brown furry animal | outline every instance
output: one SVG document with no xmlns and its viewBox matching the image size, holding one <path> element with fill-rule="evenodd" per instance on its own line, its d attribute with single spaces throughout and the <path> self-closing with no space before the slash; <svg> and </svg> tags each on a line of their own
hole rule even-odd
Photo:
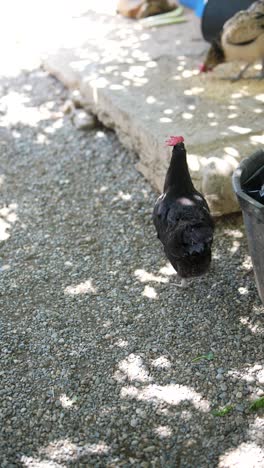
<svg viewBox="0 0 264 468">
<path fill-rule="evenodd" d="M 247 10 L 238 12 L 224 24 L 220 37 L 213 41 L 200 71 L 205 72 L 212 69 L 219 64 L 224 62 L 241 61 L 246 62 L 245 66 L 236 77 L 232 78 L 233 81 L 240 79 L 248 67 L 257 60 L 262 60 L 262 70 L 259 78 L 264 78 L 264 0 L 259 0 L 251 5 Z"/>
</svg>

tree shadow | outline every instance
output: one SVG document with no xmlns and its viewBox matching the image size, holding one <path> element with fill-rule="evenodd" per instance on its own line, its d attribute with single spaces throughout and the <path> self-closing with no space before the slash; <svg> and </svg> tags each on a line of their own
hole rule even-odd
<svg viewBox="0 0 264 468">
<path fill-rule="evenodd" d="M 263 387 L 263 310 L 251 275 L 243 224 L 240 215 L 217 221 L 212 269 L 208 275 L 196 281 L 189 291 L 178 291 L 172 284 L 172 272 L 165 260 L 152 226 L 151 213 L 156 196 L 131 163 L 131 154 L 120 145 L 113 133 L 103 129 L 77 134 L 59 108 L 66 96 L 63 90 L 57 97 L 58 83 L 37 70 L 35 75 L 8 81 L 8 92 L 18 92 L 22 83 L 26 85 L 23 107 L 33 109 L 34 123 L 24 111 L 20 120 L 1 127 L 1 173 L 4 177 L 1 188 L 7 208 L 16 205 L 16 221 L 7 220 L 10 212 L 4 211 L 5 222 L 10 222 L 9 235 L 1 246 L 1 257 L 8 268 L 0 271 L 1 326 L 2 330 L 1 375 L 2 436 L 1 440 L 2 466 L 92 466 L 186 466 L 229 466 L 246 453 L 252 457 L 250 463 L 262 457 L 261 412 L 255 414 L 249 410 L 250 402 L 261 394 Z M 223 417 L 214 416 L 211 411 L 232 405 L 232 411 Z M 50 90 L 50 104 L 46 105 L 46 89 Z M 39 139 L 38 134 L 46 135 L 48 140 Z M 214 358 L 207 359 L 209 351 Z M 39 109 L 41 118 L 36 122 Z"/>
</svg>

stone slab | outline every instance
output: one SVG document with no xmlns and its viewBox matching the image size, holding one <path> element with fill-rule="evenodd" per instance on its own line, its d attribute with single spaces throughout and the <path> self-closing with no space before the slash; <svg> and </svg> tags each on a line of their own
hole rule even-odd
<svg viewBox="0 0 264 468">
<path fill-rule="evenodd" d="M 241 159 L 249 155 L 263 144 L 263 105 L 264 97 L 263 83 L 256 80 L 243 80 L 235 84 L 221 79 L 221 75 L 227 76 L 235 72 L 236 66 L 224 65 L 211 74 L 199 75 L 198 66 L 208 47 L 201 37 L 199 21 L 191 12 L 187 12 L 188 22 L 149 30 L 142 27 L 139 22 L 123 18 L 110 11 L 97 13 L 95 6 L 72 20 L 71 38 L 67 37 L 64 47 L 59 47 L 46 55 L 43 61 L 45 67 L 71 88 L 79 88 L 88 106 L 105 125 L 114 129 L 124 145 L 136 151 L 139 157 L 137 167 L 157 190 L 161 191 L 170 153 L 164 146 L 164 141 L 168 135 L 180 134 L 185 137 L 189 165 L 196 187 L 204 193 L 214 214 L 219 215 L 237 211 L 238 205 L 232 190 L 231 175 Z"/>
</svg>

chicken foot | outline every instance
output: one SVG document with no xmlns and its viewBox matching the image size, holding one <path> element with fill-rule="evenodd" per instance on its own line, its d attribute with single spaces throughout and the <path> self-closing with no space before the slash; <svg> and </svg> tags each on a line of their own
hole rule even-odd
<svg viewBox="0 0 264 468">
<path fill-rule="evenodd" d="M 224 80 L 227 80 L 233 82 L 235 82 L 241 79 L 244 73 L 249 67 L 251 64 L 249 63 L 245 65 L 239 72 L 236 76 L 232 77 L 223 77 L 220 79 Z"/>
<path fill-rule="evenodd" d="M 243 76 L 246 70 L 250 67 L 251 63 L 249 63 L 245 65 L 236 76 L 232 77 L 225 77 L 221 79 L 226 80 L 230 80 L 231 82 L 235 82 L 240 80 Z M 256 76 L 246 78 L 249 79 L 264 79 L 264 58 L 262 61 L 262 68 L 260 74 Z"/>
<path fill-rule="evenodd" d="M 185 278 L 181 278 L 180 277 L 181 281 L 180 283 L 173 283 L 175 282 L 171 283 L 171 284 L 177 287 L 184 289 L 188 289 L 191 283 L 190 281 L 189 281 Z M 178 274 L 177 277 L 179 277 Z"/>
<path fill-rule="evenodd" d="M 231 81 L 234 82 L 239 81 L 243 76 L 246 70 L 248 69 L 251 64 L 249 63 L 245 65 L 235 77 L 231 78 Z"/>
<path fill-rule="evenodd" d="M 254 79 L 264 79 L 264 57 L 262 60 L 262 66 L 260 74 L 254 77 L 251 78 Z"/>
</svg>

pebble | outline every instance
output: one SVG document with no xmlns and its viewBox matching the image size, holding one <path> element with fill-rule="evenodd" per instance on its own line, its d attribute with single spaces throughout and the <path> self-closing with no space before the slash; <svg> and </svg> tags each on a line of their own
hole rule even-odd
<svg viewBox="0 0 264 468">
<path fill-rule="evenodd" d="M 78 130 L 89 130 L 95 128 L 97 124 L 96 122 L 96 118 L 91 114 L 90 114 L 83 110 L 77 110 L 74 112 L 73 119 L 73 123 L 77 129 Z"/>
<path fill-rule="evenodd" d="M 225 392 L 227 389 L 227 385 L 224 383 L 223 382 L 220 386 L 221 390 Z"/>
<path fill-rule="evenodd" d="M 262 395 L 263 341 L 258 325 L 263 311 L 252 276 L 243 276 L 243 265 L 248 253 L 242 218 L 238 215 L 216 221 L 212 269 L 205 277 L 195 279 L 189 291 L 176 290 L 161 247 L 152 226 L 151 214 L 157 194 L 134 168 L 139 158 L 120 144 L 113 132 L 103 128 L 78 132 L 72 124 L 73 115 L 88 115 L 75 98 L 40 69 L 4 79 L 10 88 L 4 92 L 9 96 L 26 93 L 25 109 L 40 117 L 35 126 L 20 122 L 1 127 L 1 175 L 0 236 L 4 232 L 10 237 L 2 242 L 2 263 L 11 266 L 0 274 L 1 324 L 0 342 L 1 356 L 0 384 L 1 406 L 0 453 L 6 466 L 45 463 L 87 466 L 125 467 L 132 465 L 145 467 L 174 466 L 179 462 L 183 468 L 191 466 L 218 466 L 223 455 L 246 443 L 261 444 L 260 413 L 253 413 L 248 408 L 253 399 Z M 221 418 L 212 415 L 210 409 L 224 407 L 229 404 L 235 405 L 233 412 Z M 237 230 L 241 235 L 236 255 L 229 256 Z M 206 354 L 213 349 L 214 359 L 192 363 L 195 357 Z M 56 114 L 66 100 L 71 114 L 56 118 Z M 247 288 L 248 294 L 237 308 L 240 287 Z M 51 117 L 44 120 L 40 109 L 55 110 Z M 146 286 L 154 290 L 155 298 L 144 295 Z M 21 456 L 29 457 L 23 463 Z M 167 366 L 158 365 L 165 360 Z"/>
<path fill-rule="evenodd" d="M 131 427 L 136 427 L 137 426 L 139 421 L 137 420 L 139 419 L 131 419 L 130 423 Z"/>
<path fill-rule="evenodd" d="M 146 411 L 143 410 L 139 408 L 137 408 L 136 411 L 136 413 L 139 417 L 144 418 L 148 415 L 147 414 Z"/>
<path fill-rule="evenodd" d="M 72 90 L 69 96 L 70 99 L 73 104 L 74 104 L 75 108 L 79 109 L 84 107 L 84 99 L 82 95 L 78 89 L 73 89 L 75 90 Z"/>
<path fill-rule="evenodd" d="M 73 100 L 67 99 L 64 103 L 62 107 L 61 108 L 62 112 L 65 114 L 72 114 L 70 113 L 74 112 L 74 103 L 71 101 Z"/>
<path fill-rule="evenodd" d="M 145 453 L 151 453 L 155 451 L 156 449 L 156 447 L 154 446 L 149 446 L 143 449 Z"/>
<path fill-rule="evenodd" d="M 243 412 L 245 408 L 244 405 L 241 404 L 237 404 L 235 408 L 236 408 L 237 411 L 242 412 Z"/>
<path fill-rule="evenodd" d="M 217 374 L 216 377 L 217 380 L 223 380 L 223 375 L 221 374 Z"/>
</svg>

